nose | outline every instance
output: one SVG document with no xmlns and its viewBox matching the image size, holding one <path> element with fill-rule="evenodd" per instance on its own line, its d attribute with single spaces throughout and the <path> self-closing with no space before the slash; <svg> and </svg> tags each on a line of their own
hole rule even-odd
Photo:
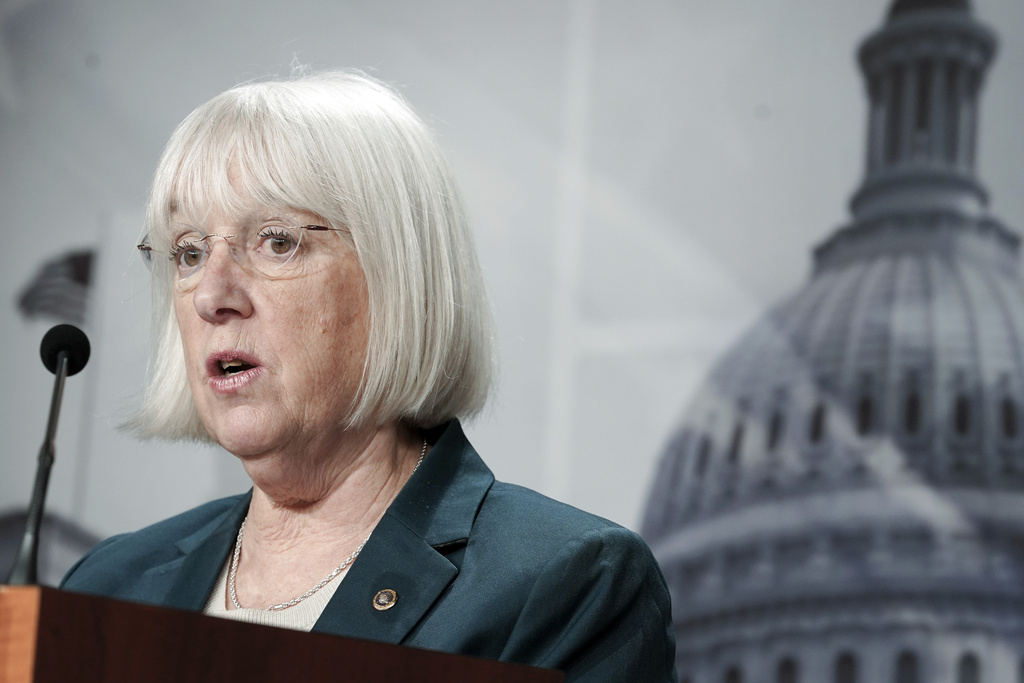
<svg viewBox="0 0 1024 683">
<path fill-rule="evenodd" d="M 198 314 L 204 321 L 215 324 L 224 323 L 236 318 L 241 319 L 248 318 L 252 313 L 252 302 L 249 295 L 251 277 L 236 261 L 231 254 L 231 246 L 227 240 L 218 240 L 212 245 L 201 270 L 196 276 L 200 278 L 193 293 L 193 303 Z"/>
</svg>

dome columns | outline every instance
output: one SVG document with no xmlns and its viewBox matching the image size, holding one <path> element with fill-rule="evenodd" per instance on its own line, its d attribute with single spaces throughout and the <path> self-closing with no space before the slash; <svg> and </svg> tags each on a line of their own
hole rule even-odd
<svg viewBox="0 0 1024 683">
<path fill-rule="evenodd" d="M 890 168 L 912 165 L 956 169 L 970 175 L 974 168 L 977 92 L 982 75 L 980 67 L 937 50 L 935 45 L 925 43 L 921 54 L 897 55 L 892 63 L 876 67 L 880 72 L 869 75 L 870 112 L 867 163 L 866 173 L 870 176 Z"/>
<path fill-rule="evenodd" d="M 869 96 L 868 132 L 865 181 L 850 202 L 853 214 L 859 221 L 880 216 L 931 210 L 950 211 L 972 217 L 982 216 L 988 197 L 974 174 L 978 99 L 985 72 L 995 53 L 996 39 L 988 29 L 973 20 L 966 11 L 935 9 L 899 13 L 861 45 L 859 57 Z"/>
</svg>

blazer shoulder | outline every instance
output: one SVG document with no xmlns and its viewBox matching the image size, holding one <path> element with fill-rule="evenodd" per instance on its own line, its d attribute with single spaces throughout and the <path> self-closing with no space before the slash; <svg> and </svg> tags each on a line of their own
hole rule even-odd
<svg viewBox="0 0 1024 683">
<path fill-rule="evenodd" d="M 496 482 L 489 492 L 475 520 L 469 543 L 478 547 L 483 543 L 490 561 L 508 562 L 511 567 L 524 563 L 523 570 L 528 573 L 572 554 L 597 560 L 599 556 L 606 559 L 600 563 L 607 568 L 631 566 L 632 570 L 651 574 L 663 582 L 660 569 L 646 541 L 637 533 L 609 520 L 558 501 L 521 486 Z"/>
<path fill-rule="evenodd" d="M 533 490 L 521 486 L 496 481 L 489 491 L 480 513 L 486 515 L 484 521 L 492 517 L 506 528 L 519 528 L 532 535 L 542 530 L 548 535 L 560 537 L 577 538 L 590 532 L 618 535 L 623 532 L 628 536 L 634 536 L 642 543 L 639 536 L 612 521 L 555 500 Z"/>
<path fill-rule="evenodd" d="M 118 591 L 107 588 L 181 558 L 224 522 L 227 517 L 248 501 L 249 493 L 210 502 L 133 532 L 113 536 L 93 547 L 68 571 L 61 583 L 61 589 L 115 596 Z"/>
<path fill-rule="evenodd" d="M 466 550 L 476 564 L 470 571 L 496 583 L 503 578 L 501 605 L 507 612 L 510 628 L 499 658 L 564 670 L 567 682 L 621 680 L 674 681 L 675 646 L 669 593 L 663 575 L 648 545 L 638 534 L 615 523 L 518 486 L 495 483 L 473 527 L 479 540 Z"/>
</svg>

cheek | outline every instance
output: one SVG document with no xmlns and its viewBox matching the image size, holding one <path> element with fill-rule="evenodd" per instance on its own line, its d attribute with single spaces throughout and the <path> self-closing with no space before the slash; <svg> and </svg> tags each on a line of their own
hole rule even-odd
<svg viewBox="0 0 1024 683">
<path fill-rule="evenodd" d="M 334 337 L 337 343 L 347 348 L 359 348 L 360 354 L 367 341 L 366 328 L 368 316 L 367 294 L 360 273 L 347 273 L 319 292 L 319 299 L 311 297 L 307 300 L 320 302 L 315 314 L 311 318 L 315 324 L 315 330 L 321 335 Z"/>
<path fill-rule="evenodd" d="M 205 375 L 205 358 L 202 350 L 200 327 L 197 322 L 191 302 L 175 301 L 175 312 L 185 365 L 186 375 L 195 392 L 197 382 L 201 382 Z M 189 312 L 193 313 L 190 318 Z"/>
<path fill-rule="evenodd" d="M 192 306 L 191 301 L 183 299 L 175 299 L 174 307 L 177 324 L 183 347 L 187 358 L 189 351 L 194 345 L 197 339 L 197 333 L 196 326 L 194 322 L 194 309 Z M 188 314 L 192 312 L 192 317 Z"/>
<path fill-rule="evenodd" d="M 314 325 L 312 332 L 321 353 L 329 358 L 330 364 L 336 367 L 339 372 L 346 376 L 351 375 L 361 376 L 368 341 L 366 305 L 362 299 L 345 294 L 328 298 L 322 302 L 322 307 L 307 320 L 312 320 Z"/>
<path fill-rule="evenodd" d="M 305 320 L 314 322 L 311 330 L 307 321 L 305 328 L 308 332 L 302 336 L 311 349 L 315 347 L 336 360 L 342 357 L 350 361 L 362 359 L 367 341 L 365 319 L 360 310 L 346 306 L 346 302 L 333 302 L 335 306 L 327 306 Z"/>
</svg>

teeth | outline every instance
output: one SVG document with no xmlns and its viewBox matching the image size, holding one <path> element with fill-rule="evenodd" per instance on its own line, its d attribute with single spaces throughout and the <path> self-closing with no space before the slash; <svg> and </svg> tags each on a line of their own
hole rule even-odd
<svg viewBox="0 0 1024 683">
<path fill-rule="evenodd" d="M 230 375 L 242 372 L 253 367 L 251 364 L 237 359 L 218 361 L 222 371 L 225 375 Z"/>
</svg>

